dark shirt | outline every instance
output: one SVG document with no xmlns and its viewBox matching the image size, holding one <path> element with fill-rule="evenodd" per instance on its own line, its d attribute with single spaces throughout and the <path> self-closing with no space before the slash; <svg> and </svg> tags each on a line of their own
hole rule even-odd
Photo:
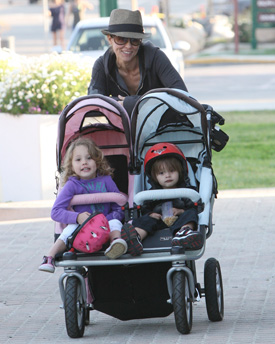
<svg viewBox="0 0 275 344">
<path fill-rule="evenodd" d="M 173 66 L 164 52 L 150 42 L 146 42 L 140 46 L 138 55 L 140 63 L 141 77 L 141 81 L 138 89 L 135 95 L 130 95 L 125 83 L 117 76 L 116 57 L 110 48 L 106 51 L 104 55 L 98 58 L 95 62 L 93 68 L 91 81 L 88 90 L 88 94 L 100 94 L 113 97 L 118 100 L 118 95 L 126 97 L 123 104 L 130 115 L 133 108 L 140 96 L 153 89 L 162 88 L 175 88 L 187 91 L 186 85 L 179 74 Z"/>
</svg>

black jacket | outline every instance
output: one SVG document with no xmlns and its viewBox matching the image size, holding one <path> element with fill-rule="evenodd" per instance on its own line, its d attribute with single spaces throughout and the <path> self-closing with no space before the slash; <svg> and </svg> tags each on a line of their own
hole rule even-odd
<svg viewBox="0 0 275 344">
<path fill-rule="evenodd" d="M 160 88 L 175 88 L 187 91 L 185 84 L 181 77 L 172 65 L 166 54 L 150 42 L 146 42 L 140 46 L 138 54 L 139 58 L 142 75 L 141 83 L 135 96 L 130 96 L 125 84 L 117 80 L 116 73 L 116 59 L 115 55 L 110 48 L 106 51 L 104 55 L 98 58 L 95 62 L 93 68 L 91 81 L 88 90 L 88 94 L 100 94 L 114 97 L 116 100 L 119 94 L 125 97 L 124 106 L 130 115 L 136 102 L 140 96 L 153 89 Z"/>
</svg>

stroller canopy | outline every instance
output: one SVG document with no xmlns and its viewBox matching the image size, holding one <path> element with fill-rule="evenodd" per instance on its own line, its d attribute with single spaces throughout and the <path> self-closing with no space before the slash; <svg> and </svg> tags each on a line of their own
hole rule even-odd
<svg viewBox="0 0 275 344">
<path fill-rule="evenodd" d="M 78 98 L 67 105 L 60 115 L 58 127 L 57 150 L 57 166 L 58 172 L 61 172 L 61 165 L 66 151 L 69 145 L 72 141 L 80 136 L 88 136 L 103 150 L 106 155 L 119 154 L 119 153 L 127 155 L 129 160 L 132 145 L 130 137 L 130 121 L 127 113 L 123 107 L 116 101 L 109 97 L 98 95 L 90 95 Z"/>
<path fill-rule="evenodd" d="M 133 147 L 134 165 L 138 170 L 141 163 L 140 158 L 145 157 L 145 146 L 151 146 L 155 143 L 162 142 L 172 142 L 181 146 L 181 143 L 190 143 L 191 146 L 194 143 L 202 143 L 208 147 L 207 138 L 207 128 L 206 113 L 204 107 L 188 94 L 187 92 L 174 89 L 156 89 L 145 94 L 136 105 L 133 111 L 132 117 L 131 130 Z M 197 157 L 198 153 L 190 149 L 186 155 Z"/>
</svg>

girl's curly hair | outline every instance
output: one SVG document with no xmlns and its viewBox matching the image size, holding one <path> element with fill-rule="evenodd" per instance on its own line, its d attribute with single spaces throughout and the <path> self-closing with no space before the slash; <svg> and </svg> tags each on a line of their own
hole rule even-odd
<svg viewBox="0 0 275 344">
<path fill-rule="evenodd" d="M 109 165 L 101 150 L 91 139 L 85 138 L 80 137 L 71 143 L 67 150 L 65 155 L 64 160 L 62 167 L 62 186 L 66 183 L 69 177 L 73 176 L 77 176 L 72 168 L 72 162 L 74 149 L 78 146 L 86 146 L 91 157 L 96 163 L 97 169 L 97 175 L 105 176 L 106 175 L 113 175 L 113 169 Z"/>
</svg>

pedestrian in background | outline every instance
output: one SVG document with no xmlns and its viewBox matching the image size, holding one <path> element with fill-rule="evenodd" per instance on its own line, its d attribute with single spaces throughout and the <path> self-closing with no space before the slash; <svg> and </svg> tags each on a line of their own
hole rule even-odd
<svg viewBox="0 0 275 344">
<path fill-rule="evenodd" d="M 84 16 L 87 8 L 88 9 L 93 10 L 94 8 L 93 4 L 89 3 L 89 1 L 85 0 L 71 0 L 68 13 L 69 19 L 72 15 L 73 16 L 72 29 L 74 29 L 76 25 L 80 20 L 84 19 Z"/>
<path fill-rule="evenodd" d="M 65 48 L 64 42 L 65 22 L 65 11 L 64 0 L 52 0 L 49 6 L 49 14 L 52 18 L 51 31 L 53 35 L 53 46 L 56 47 L 59 45 L 63 51 Z"/>
</svg>

